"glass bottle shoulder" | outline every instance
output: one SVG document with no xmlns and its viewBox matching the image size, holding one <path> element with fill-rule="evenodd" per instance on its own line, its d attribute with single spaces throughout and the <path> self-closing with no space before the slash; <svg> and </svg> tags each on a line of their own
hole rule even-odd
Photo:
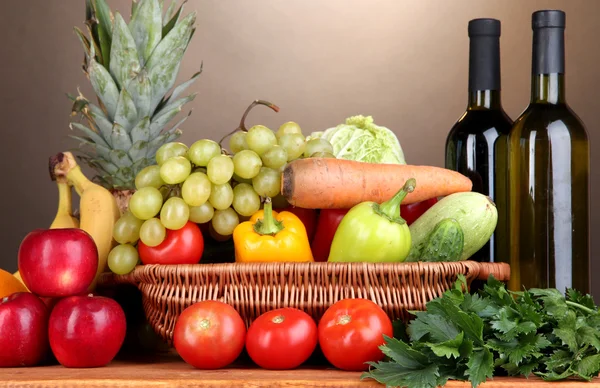
<svg viewBox="0 0 600 388">
<path fill-rule="evenodd" d="M 588 134 L 581 120 L 571 108 L 566 104 L 534 104 L 529 105 L 521 115 L 516 119 L 510 134 L 511 138 L 517 137 L 529 140 L 533 138 L 539 140 L 545 138 L 553 138 L 553 135 L 564 134 L 568 134 L 571 139 L 588 140 Z"/>
</svg>

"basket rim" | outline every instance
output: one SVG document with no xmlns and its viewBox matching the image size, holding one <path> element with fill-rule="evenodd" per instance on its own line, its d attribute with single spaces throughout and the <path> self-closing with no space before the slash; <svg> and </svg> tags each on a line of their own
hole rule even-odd
<svg viewBox="0 0 600 388">
<path fill-rule="evenodd" d="M 402 262 L 398 263 L 382 262 L 273 262 L 233 263 L 161 264 L 144 264 L 136 266 L 133 271 L 124 275 L 120 275 L 109 272 L 102 273 L 99 280 L 99 284 L 104 285 L 128 283 L 133 284 L 139 283 L 139 279 L 143 274 L 160 272 L 164 273 L 201 272 L 228 272 L 232 271 L 260 273 L 264 271 L 280 270 L 308 270 L 312 268 L 324 269 L 355 268 L 360 268 L 364 270 L 381 271 L 403 269 L 420 273 L 437 269 L 445 269 L 455 267 L 457 273 L 468 273 L 475 279 L 487 280 L 490 274 L 500 281 L 508 281 L 510 277 L 510 264 L 502 262 L 479 262 L 471 260 L 463 260 L 452 262 Z"/>
</svg>

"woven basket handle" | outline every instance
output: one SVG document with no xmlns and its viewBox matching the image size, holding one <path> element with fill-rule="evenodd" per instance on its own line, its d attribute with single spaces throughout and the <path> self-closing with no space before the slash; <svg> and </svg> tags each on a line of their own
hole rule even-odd
<svg viewBox="0 0 600 388">
<path fill-rule="evenodd" d="M 480 269 L 476 279 L 483 280 L 488 280 L 489 275 L 493 275 L 496 279 L 503 282 L 507 282 L 510 278 L 510 265 L 506 263 L 479 263 Z"/>
</svg>

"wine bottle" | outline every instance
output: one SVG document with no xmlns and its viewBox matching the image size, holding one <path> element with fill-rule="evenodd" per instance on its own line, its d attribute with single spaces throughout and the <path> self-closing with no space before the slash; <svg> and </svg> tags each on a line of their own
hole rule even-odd
<svg viewBox="0 0 600 388">
<path fill-rule="evenodd" d="M 533 47 L 531 93 L 530 103 L 517 120 L 510 132 L 508 145 L 510 208 L 509 217 L 511 278 L 508 287 L 514 290 L 537 287 L 542 288 L 551 287 L 563 292 L 570 286 L 584 293 L 590 292 L 589 228 L 589 171 L 590 165 L 588 136 L 583 124 L 566 102 L 565 91 L 565 42 L 566 14 L 559 10 L 542 10 L 532 13 Z"/>
<path fill-rule="evenodd" d="M 470 178 L 474 184 L 472 190 L 489 196 L 496 204 L 498 212 L 498 223 L 494 234 L 488 242 L 469 259 L 481 262 L 507 261 L 509 253 L 507 244 L 505 244 L 507 211 L 504 201 L 506 197 L 506 152 L 496 155 L 496 143 L 499 137 L 504 136 L 505 142 L 513 123 L 502 107 L 501 98 L 500 47 L 501 24 L 499 20 L 489 18 L 473 19 L 468 24 L 469 46 L 469 67 L 468 102 L 466 110 L 451 129 L 446 139 L 445 152 L 445 167 L 457 171 Z"/>
</svg>

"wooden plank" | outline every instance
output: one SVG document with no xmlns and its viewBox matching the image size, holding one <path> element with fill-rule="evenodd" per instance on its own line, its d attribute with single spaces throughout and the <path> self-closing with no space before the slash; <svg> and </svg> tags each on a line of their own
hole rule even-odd
<svg viewBox="0 0 600 388">
<path fill-rule="evenodd" d="M 298 388 L 302 387 L 355 388 L 384 387 L 373 380 L 360 381 L 360 373 L 340 371 L 332 368 L 320 367 L 314 368 L 304 367 L 291 371 L 272 371 L 242 366 L 219 370 L 198 370 L 186 364 L 177 358 L 163 358 L 140 362 L 119 360 L 101 368 L 79 369 L 68 369 L 58 365 L 29 368 L 0 368 L 0 387 L 21 388 L 25 387 L 48 388 L 75 388 L 79 387 L 94 388 L 119 387 L 167 387 L 171 388 L 182 387 L 220 388 L 231 387 L 247 388 L 270 387 Z M 482 388 L 600 388 L 600 379 L 596 379 L 592 382 L 544 382 L 537 378 L 508 378 L 498 377 L 481 385 Z M 454 388 L 470 388 L 470 383 L 451 381 L 445 387 Z"/>
</svg>

